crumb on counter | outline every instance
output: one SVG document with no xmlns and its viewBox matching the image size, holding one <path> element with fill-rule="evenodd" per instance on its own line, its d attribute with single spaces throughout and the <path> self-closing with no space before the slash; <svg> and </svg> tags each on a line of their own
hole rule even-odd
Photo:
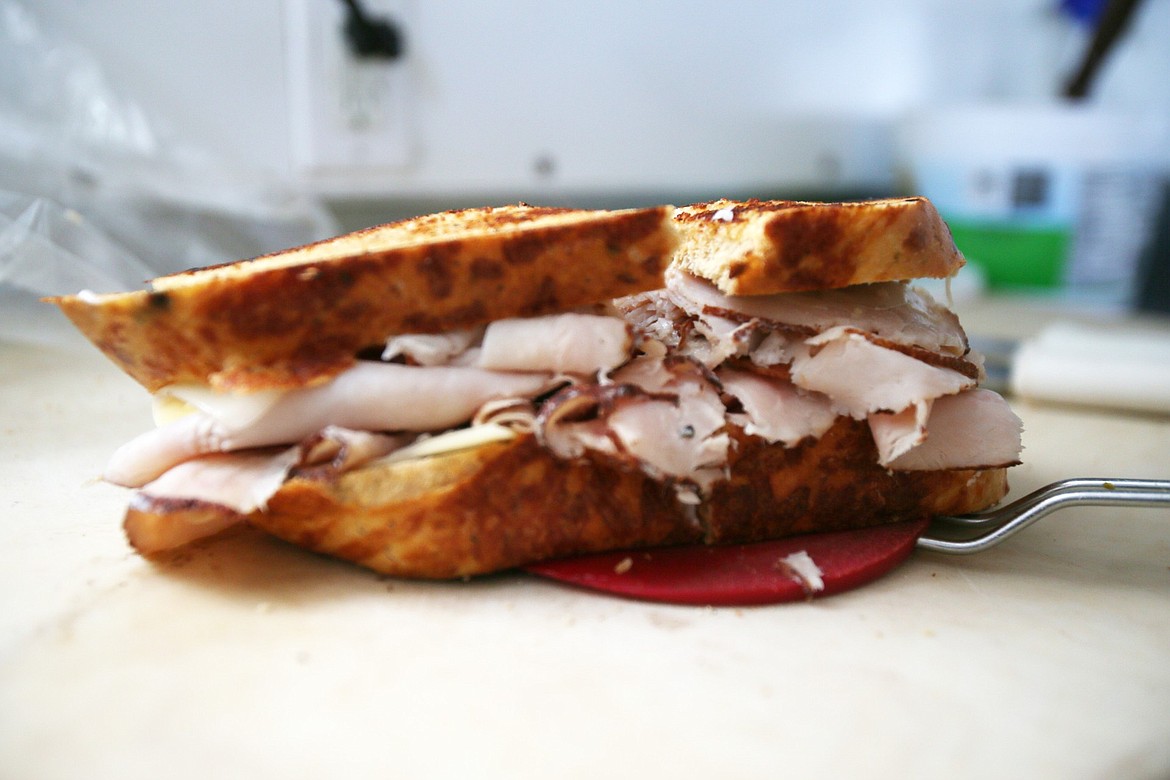
<svg viewBox="0 0 1170 780">
<path fill-rule="evenodd" d="M 807 592 L 812 593 L 824 590 L 823 573 L 805 549 L 791 554 L 777 561 L 777 567 L 802 584 Z"/>
</svg>

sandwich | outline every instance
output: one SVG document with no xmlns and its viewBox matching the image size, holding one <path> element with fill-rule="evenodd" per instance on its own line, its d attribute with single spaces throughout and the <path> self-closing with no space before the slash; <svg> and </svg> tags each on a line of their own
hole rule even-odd
<svg viewBox="0 0 1170 780">
<path fill-rule="evenodd" d="M 1020 458 L 1020 424 L 1002 397 L 979 387 L 983 369 L 954 314 L 910 282 L 951 276 L 964 262 L 934 207 L 921 197 L 833 204 L 780 201 L 730 201 L 609 211 L 513 206 L 459 210 L 405 220 L 266 256 L 155 279 L 142 291 L 51 298 L 92 342 L 152 395 L 157 425 L 115 451 L 103 478 L 133 490 L 123 524 L 130 544 L 151 557 L 247 523 L 288 542 L 398 577 L 463 578 L 583 553 L 688 544 L 718 545 L 977 511 L 999 501 L 1007 491 L 1006 469 Z"/>
</svg>

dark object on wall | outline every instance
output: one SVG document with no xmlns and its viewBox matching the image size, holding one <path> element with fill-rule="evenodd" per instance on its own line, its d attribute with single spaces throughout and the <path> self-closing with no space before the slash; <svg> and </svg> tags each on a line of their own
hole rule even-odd
<svg viewBox="0 0 1170 780">
<path fill-rule="evenodd" d="M 1078 67 L 1069 80 L 1064 89 L 1064 97 L 1075 100 L 1086 97 L 1090 92 L 1094 79 L 1118 42 L 1124 37 L 1137 8 L 1140 4 L 1140 0 L 1107 0 L 1096 23 L 1093 36 Z"/>
<path fill-rule="evenodd" d="M 344 30 L 352 52 L 359 58 L 377 58 L 389 60 L 397 59 L 404 55 L 405 46 L 402 32 L 396 23 L 390 18 L 373 16 L 367 13 L 357 0 L 343 0 L 347 13 Z"/>
</svg>

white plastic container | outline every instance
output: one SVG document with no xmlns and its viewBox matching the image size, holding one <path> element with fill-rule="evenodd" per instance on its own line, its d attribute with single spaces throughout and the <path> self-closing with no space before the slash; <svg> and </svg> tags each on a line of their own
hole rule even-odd
<svg viewBox="0 0 1170 780">
<path fill-rule="evenodd" d="M 1160 117 L 1142 116 L 1087 106 L 1057 105 L 982 105 L 941 108 L 907 118 L 900 131 L 899 150 L 915 191 L 932 199 L 950 225 L 958 247 L 984 272 L 991 287 L 1049 291 L 1085 301 L 1120 308 L 1130 305 L 1135 292 L 1140 254 L 1150 236 L 1170 158 L 1170 130 Z"/>
</svg>

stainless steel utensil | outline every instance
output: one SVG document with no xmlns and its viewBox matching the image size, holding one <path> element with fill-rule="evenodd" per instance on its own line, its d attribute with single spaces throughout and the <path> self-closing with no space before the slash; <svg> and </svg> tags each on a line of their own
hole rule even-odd
<svg viewBox="0 0 1170 780">
<path fill-rule="evenodd" d="M 1153 480 L 1086 478 L 1077 478 L 1055 482 L 1004 506 L 971 515 L 936 517 L 917 542 L 918 548 L 953 554 L 971 554 L 991 548 L 1040 519 L 1060 509 L 1077 506 L 1170 506 L 1170 480 Z"/>
</svg>

